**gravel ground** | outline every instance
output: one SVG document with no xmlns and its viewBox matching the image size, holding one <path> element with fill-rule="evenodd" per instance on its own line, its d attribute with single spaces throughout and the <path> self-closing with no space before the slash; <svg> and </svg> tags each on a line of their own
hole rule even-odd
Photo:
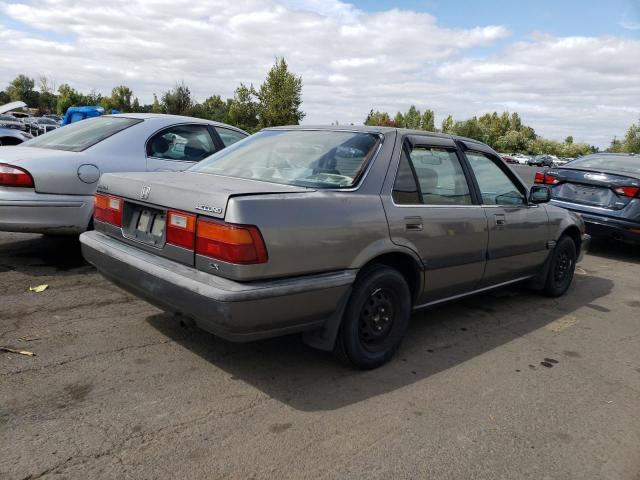
<svg viewBox="0 0 640 480">
<path fill-rule="evenodd" d="M 416 314 L 403 348 L 391 363 L 375 371 L 359 372 L 343 368 L 329 355 L 305 347 L 297 335 L 243 345 L 224 342 L 119 290 L 82 261 L 77 241 L 0 232 L 0 345 L 34 351 L 35 357 L 0 352 L 0 478 L 333 478 L 640 479 L 640 449 L 640 249 L 599 241 L 579 267 L 575 282 L 566 296 L 552 300 L 514 287 Z M 40 293 L 30 292 L 28 287 L 48 283 L 48 289 Z"/>
</svg>

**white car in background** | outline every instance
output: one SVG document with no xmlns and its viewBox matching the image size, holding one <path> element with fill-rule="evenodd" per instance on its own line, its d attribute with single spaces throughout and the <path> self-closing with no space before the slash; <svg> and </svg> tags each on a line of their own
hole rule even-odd
<svg viewBox="0 0 640 480">
<path fill-rule="evenodd" d="M 94 207 L 94 195 L 101 174 L 107 172 L 174 171 L 184 170 L 216 152 L 248 136 L 246 132 L 232 126 L 198 118 L 155 114 L 117 114 L 87 119 L 52 131 L 16 146 L 0 147 L 0 231 L 26 232 L 52 234 L 79 234 L 91 226 Z"/>
<path fill-rule="evenodd" d="M 518 164 L 522 164 L 526 165 L 530 157 L 526 155 L 522 154 L 515 154 L 511 156 Z"/>
</svg>

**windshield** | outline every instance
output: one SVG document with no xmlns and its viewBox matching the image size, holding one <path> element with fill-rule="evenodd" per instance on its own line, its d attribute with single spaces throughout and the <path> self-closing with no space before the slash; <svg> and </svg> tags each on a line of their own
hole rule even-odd
<svg viewBox="0 0 640 480">
<path fill-rule="evenodd" d="M 54 120 L 47 118 L 42 118 L 38 120 L 38 123 L 50 125 L 57 125 L 57 121 L 56 123 Z"/>
<path fill-rule="evenodd" d="M 207 158 L 188 170 L 277 183 L 316 188 L 347 188 L 356 184 L 381 140 L 377 135 L 366 133 L 308 130 L 266 130 L 249 137 Z"/>
<path fill-rule="evenodd" d="M 571 161 L 571 168 L 585 168 L 605 170 L 625 172 L 640 175 L 640 156 L 590 156 Z"/>
<path fill-rule="evenodd" d="M 123 117 L 115 117 L 105 116 L 85 120 L 60 128 L 51 131 L 46 134 L 27 141 L 22 144 L 23 146 L 62 150 L 75 152 L 82 151 L 94 145 L 116 133 L 142 121 L 141 119 L 135 119 Z"/>
<path fill-rule="evenodd" d="M 0 121 L 5 121 L 18 122 L 20 121 L 16 118 L 12 116 L 8 115 L 0 115 Z"/>
</svg>

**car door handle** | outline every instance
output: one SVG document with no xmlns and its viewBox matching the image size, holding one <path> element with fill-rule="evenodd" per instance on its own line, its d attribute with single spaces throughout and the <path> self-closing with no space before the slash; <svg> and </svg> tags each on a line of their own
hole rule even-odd
<svg viewBox="0 0 640 480">
<path fill-rule="evenodd" d="M 423 229 L 422 217 L 405 217 L 404 222 L 405 220 L 405 230 L 408 231 L 422 231 Z"/>
<path fill-rule="evenodd" d="M 494 215 L 495 223 L 498 226 L 504 226 L 506 223 L 506 219 L 504 214 L 496 214 Z"/>
</svg>

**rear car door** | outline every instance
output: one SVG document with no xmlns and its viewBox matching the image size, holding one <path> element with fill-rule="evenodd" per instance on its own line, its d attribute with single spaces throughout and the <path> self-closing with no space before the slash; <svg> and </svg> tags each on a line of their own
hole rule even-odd
<svg viewBox="0 0 640 480">
<path fill-rule="evenodd" d="M 455 144 L 452 139 L 427 136 L 413 135 L 404 138 L 400 150 L 394 157 L 397 163 L 391 165 L 391 170 L 396 172 L 386 190 L 389 194 L 383 195 L 383 204 L 387 217 L 392 241 L 413 250 L 422 260 L 425 276 L 424 289 L 417 303 L 422 304 L 457 295 L 474 289 L 481 279 L 484 270 L 486 250 L 488 242 L 487 221 L 484 211 L 474 191 L 470 188 L 468 167 L 462 162 Z"/>
<path fill-rule="evenodd" d="M 548 257 L 548 242 L 549 237 L 548 216 L 544 206 L 529 204 L 527 198 L 527 189 L 517 178 L 508 166 L 489 150 L 479 151 L 483 146 L 471 144 L 471 149 L 464 152 L 473 173 L 489 225 L 489 242 L 486 268 L 480 287 L 498 284 L 535 273 Z"/>
<path fill-rule="evenodd" d="M 222 146 L 217 146 L 218 139 L 214 137 L 208 125 L 204 124 L 179 124 L 163 128 L 151 136 L 146 142 L 146 162 L 148 171 L 179 171 L 187 169 L 194 164 L 216 152 Z"/>
</svg>

